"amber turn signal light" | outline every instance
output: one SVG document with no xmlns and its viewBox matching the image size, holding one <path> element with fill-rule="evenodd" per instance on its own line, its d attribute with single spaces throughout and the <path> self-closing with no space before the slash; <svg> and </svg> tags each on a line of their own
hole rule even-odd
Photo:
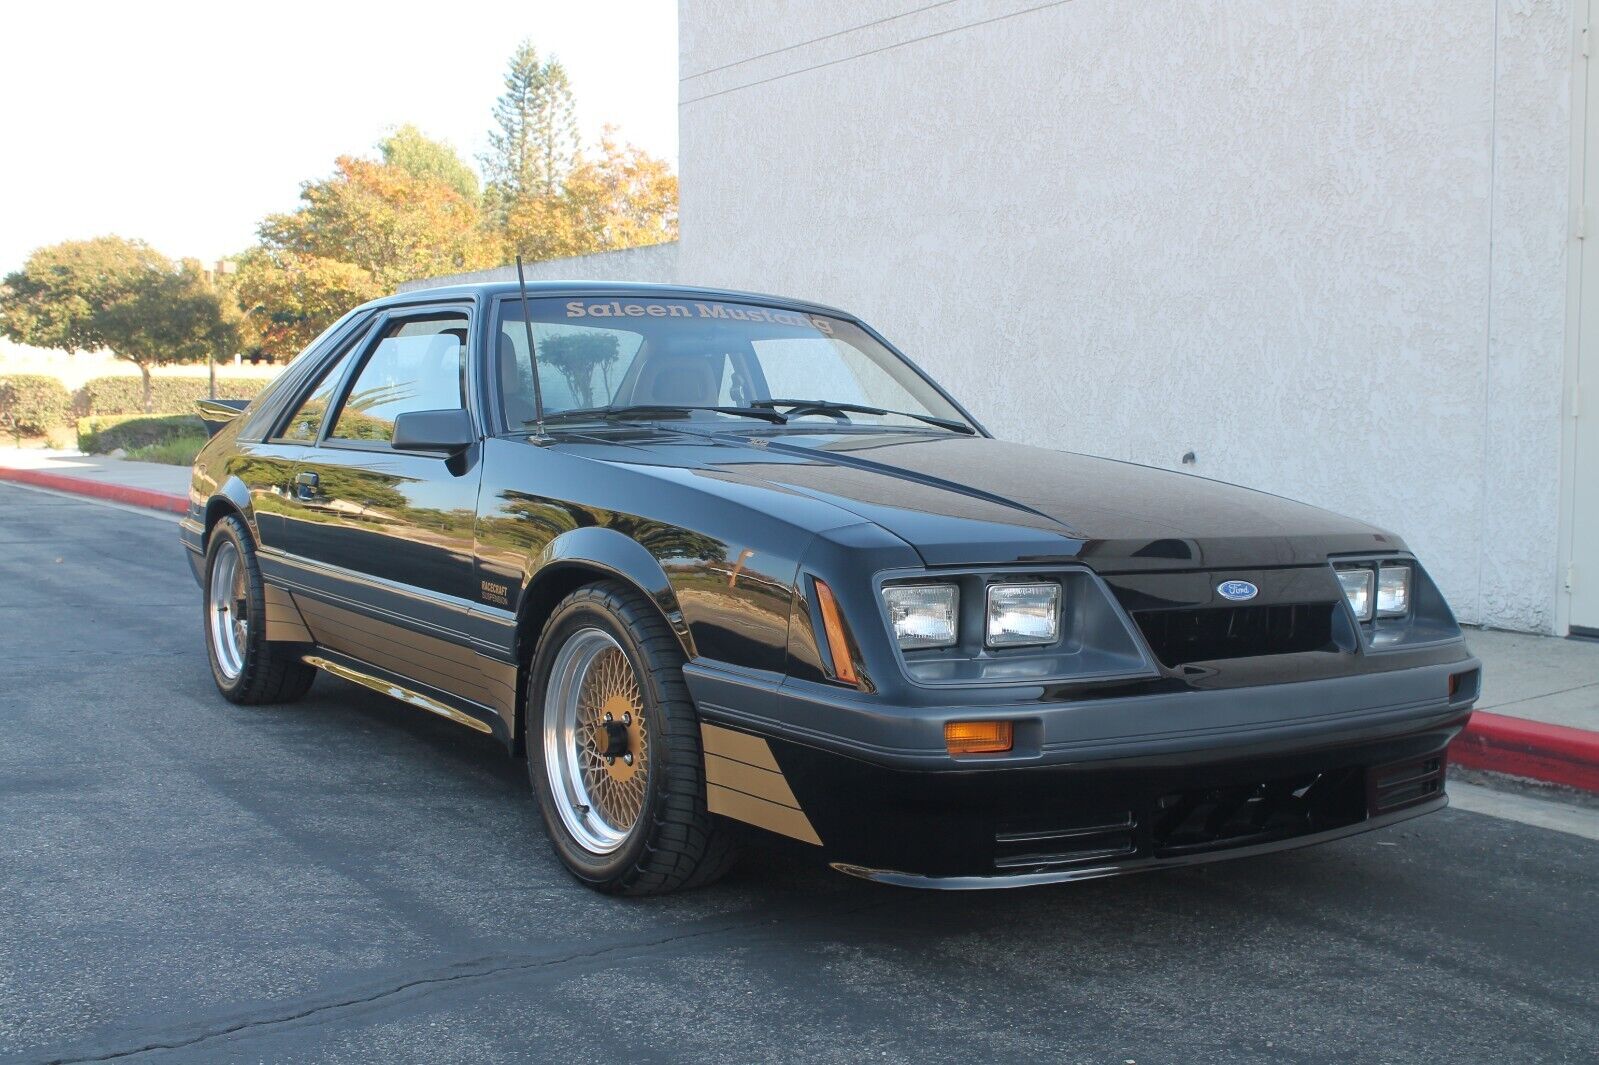
<svg viewBox="0 0 1599 1065">
<path fill-rule="evenodd" d="M 1013 724 L 1009 721 L 972 721 L 968 722 L 947 722 L 944 727 L 947 748 L 950 754 L 1000 753 L 1010 751 L 1013 745 Z"/>
<path fill-rule="evenodd" d="M 814 582 L 819 607 L 822 617 L 825 635 L 836 678 L 843 682 L 859 686 L 859 678 L 854 666 L 845 632 L 844 624 L 834 596 L 827 584 L 817 578 Z"/>
</svg>

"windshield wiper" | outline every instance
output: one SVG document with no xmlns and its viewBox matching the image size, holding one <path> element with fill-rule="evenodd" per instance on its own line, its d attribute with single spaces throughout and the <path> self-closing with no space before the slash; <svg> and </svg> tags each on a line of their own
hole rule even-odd
<svg viewBox="0 0 1599 1065">
<path fill-rule="evenodd" d="M 763 408 L 789 407 L 784 413 L 789 418 L 809 413 L 823 413 L 835 412 L 840 414 L 857 413 L 880 416 L 898 416 L 910 418 L 966 435 L 975 435 L 975 429 L 966 423 L 933 415 L 891 410 L 855 403 L 825 400 L 776 398 L 752 401 L 749 406 Z"/>
<path fill-rule="evenodd" d="M 686 415 L 693 411 L 704 411 L 755 418 L 777 424 L 787 422 L 787 415 L 774 410 L 754 407 L 699 405 L 636 404 L 632 405 L 572 409 L 545 414 L 544 422 L 580 419 L 614 419 L 668 415 Z M 523 424 L 530 425 L 534 423 L 529 421 Z"/>
</svg>

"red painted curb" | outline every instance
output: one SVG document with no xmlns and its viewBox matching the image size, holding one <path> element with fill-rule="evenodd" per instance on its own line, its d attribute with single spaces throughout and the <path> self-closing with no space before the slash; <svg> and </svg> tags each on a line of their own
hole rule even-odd
<svg viewBox="0 0 1599 1065">
<path fill-rule="evenodd" d="M 182 514 L 187 513 L 188 502 L 185 496 L 153 490 L 27 469 L 0 467 L 0 480 L 8 480 L 90 497 L 105 499 L 132 505 Z"/>
<path fill-rule="evenodd" d="M 1590 731 L 1479 711 L 1473 714 L 1466 728 L 1450 747 L 1450 761 L 1459 766 L 1507 774 L 1599 793 L 1599 732 Z"/>
</svg>

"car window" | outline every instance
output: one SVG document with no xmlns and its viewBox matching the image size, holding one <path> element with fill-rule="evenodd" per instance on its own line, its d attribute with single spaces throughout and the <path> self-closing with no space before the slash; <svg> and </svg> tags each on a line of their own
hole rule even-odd
<svg viewBox="0 0 1599 1065">
<path fill-rule="evenodd" d="M 353 346 L 327 370 L 306 399 L 286 424 L 278 439 L 295 442 L 315 443 L 334 394 L 358 348 Z"/>
<path fill-rule="evenodd" d="M 751 342 L 770 396 L 788 398 L 825 398 L 837 401 L 885 406 L 891 409 L 905 406 L 905 390 L 880 363 L 870 358 L 859 349 L 842 341 L 823 337 L 804 338 L 756 339 Z"/>
<path fill-rule="evenodd" d="M 617 390 L 638 354 L 644 339 L 640 333 L 624 329 L 594 328 L 535 322 L 533 331 L 539 359 L 539 383 L 546 412 L 609 405 Z M 498 368 L 507 421 L 514 428 L 532 424 L 534 417 L 531 361 L 527 351 L 526 332 L 520 320 L 503 324 L 499 339 Z"/>
<path fill-rule="evenodd" d="M 665 294 L 655 297 L 548 299 L 528 300 L 546 413 L 603 406 L 739 407 L 771 401 L 828 401 L 879 409 L 843 413 L 856 426 L 914 424 L 920 415 L 964 421 L 959 411 L 907 362 L 855 322 L 803 310 L 704 300 Z M 500 308 L 499 382 L 509 426 L 514 430 L 533 424 L 533 390 L 520 301 L 505 301 Z M 795 416 L 801 426 L 806 418 L 837 419 L 835 412 L 815 411 Z M 729 416 L 701 411 L 696 417 L 721 420 Z"/>
<path fill-rule="evenodd" d="M 392 439 L 394 420 L 402 412 L 464 408 L 468 319 L 465 314 L 449 313 L 399 320 L 389 323 L 347 392 L 328 439 L 388 442 Z"/>
</svg>

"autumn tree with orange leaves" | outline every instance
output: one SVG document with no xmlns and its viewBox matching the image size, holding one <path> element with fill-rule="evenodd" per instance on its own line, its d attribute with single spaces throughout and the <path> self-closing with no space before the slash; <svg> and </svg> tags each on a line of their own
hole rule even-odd
<svg viewBox="0 0 1599 1065">
<path fill-rule="evenodd" d="M 565 70 L 556 58 L 541 59 L 530 42 L 522 43 L 509 61 L 504 93 L 494 106 L 490 150 L 480 159 L 486 178 L 481 194 L 476 176 L 449 145 L 429 139 L 413 126 L 403 126 L 377 145 L 378 158 L 340 157 L 331 176 L 304 184 L 296 211 L 268 216 L 259 227 L 260 244 L 238 258 L 238 272 L 229 282 L 242 308 L 246 349 L 273 358 L 290 357 L 347 309 L 407 281 L 503 265 L 519 254 L 532 262 L 676 240 L 678 181 L 668 163 L 622 141 L 609 126 L 596 147 L 586 151 L 577 136 L 574 100 Z"/>
</svg>

